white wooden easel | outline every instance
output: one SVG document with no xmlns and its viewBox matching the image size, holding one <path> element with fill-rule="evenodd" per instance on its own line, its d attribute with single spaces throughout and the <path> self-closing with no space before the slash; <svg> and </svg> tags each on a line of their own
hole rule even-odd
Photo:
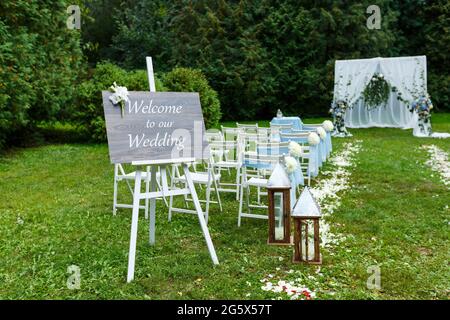
<svg viewBox="0 0 450 320">
<path fill-rule="evenodd" d="M 136 166 L 134 191 L 133 194 L 133 204 L 131 229 L 129 253 L 128 266 L 127 282 L 131 282 L 134 278 L 136 247 L 140 200 L 145 200 L 150 202 L 149 229 L 149 242 L 152 246 L 155 242 L 155 228 L 156 198 L 169 196 L 184 195 L 191 195 L 198 217 L 201 228 L 213 263 L 218 265 L 219 263 L 207 226 L 205 219 L 188 166 L 188 164 L 194 162 L 196 158 L 183 158 L 181 159 L 153 160 L 147 161 L 134 161 L 131 165 Z M 187 187 L 182 189 L 175 189 L 169 190 L 167 179 L 167 166 L 173 164 L 181 164 L 187 181 Z M 141 192 L 141 186 L 142 166 L 151 166 L 150 191 Z M 148 77 L 151 92 L 156 92 L 152 61 L 151 57 L 146 57 Z M 160 169 L 162 189 L 157 192 L 156 183 L 156 174 L 159 167 Z"/>
</svg>

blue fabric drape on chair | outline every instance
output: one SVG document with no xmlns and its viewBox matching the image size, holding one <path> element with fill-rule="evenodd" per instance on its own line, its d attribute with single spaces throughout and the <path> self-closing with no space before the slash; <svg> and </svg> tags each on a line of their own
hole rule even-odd
<svg viewBox="0 0 450 320">
<path fill-rule="evenodd" d="M 301 130 L 303 126 L 303 124 L 300 118 L 301 117 L 283 117 L 281 118 L 273 118 L 270 124 L 275 125 L 281 125 L 292 124 L 292 128 L 295 130 Z"/>
</svg>

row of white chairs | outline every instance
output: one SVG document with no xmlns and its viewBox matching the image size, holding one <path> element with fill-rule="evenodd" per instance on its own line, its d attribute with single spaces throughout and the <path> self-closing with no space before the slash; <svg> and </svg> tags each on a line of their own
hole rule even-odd
<svg viewBox="0 0 450 320">
<path fill-rule="evenodd" d="M 257 218 L 267 218 L 267 215 L 252 213 L 253 209 L 266 208 L 261 199 L 266 194 L 265 189 L 273 164 L 281 161 L 288 152 L 289 139 L 295 139 L 303 145 L 303 154 L 298 159 L 302 172 L 307 178 L 307 183 L 310 184 L 311 178 L 311 148 L 307 144 L 308 131 L 302 132 L 291 132 L 291 125 L 273 125 L 269 128 L 246 124 L 237 123 L 235 128 L 222 126 L 220 131 L 211 131 L 206 134 L 210 148 L 210 159 L 204 163 L 196 163 L 191 166 L 192 176 L 194 184 L 201 188 L 205 187 L 205 198 L 200 201 L 205 204 L 204 211 L 206 221 L 208 221 L 210 204 L 216 204 L 222 213 L 221 191 L 234 193 L 239 202 L 238 223 L 240 227 L 242 217 Z M 134 190 L 129 182 L 135 179 L 135 172 L 126 173 L 123 166 L 119 164 L 114 167 L 114 190 L 113 213 L 116 214 L 118 208 L 132 208 L 131 204 L 118 203 L 118 185 L 119 181 L 125 181 L 132 196 Z M 197 213 L 188 207 L 192 199 L 184 195 L 184 208 L 176 207 L 172 196 L 167 199 L 163 197 L 159 198 L 169 209 L 168 220 L 172 219 L 173 213 Z M 184 188 L 187 182 L 184 175 L 180 174 L 179 165 L 173 164 L 169 174 L 171 188 Z M 150 167 L 141 175 L 147 192 L 150 184 Z M 256 188 L 256 204 L 251 202 L 250 188 Z M 144 209 L 145 217 L 148 218 L 148 199 L 140 209 Z M 161 175 L 158 171 L 156 178 L 157 188 L 161 189 Z M 196 169 L 200 164 L 205 168 L 202 172 Z M 244 212 L 244 192 L 247 210 Z M 224 174 L 228 175 L 228 181 L 224 181 Z M 258 166 L 248 165 L 256 161 Z"/>
</svg>

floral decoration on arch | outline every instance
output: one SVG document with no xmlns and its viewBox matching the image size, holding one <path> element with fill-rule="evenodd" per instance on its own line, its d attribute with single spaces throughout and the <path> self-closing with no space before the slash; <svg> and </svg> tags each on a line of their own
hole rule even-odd
<svg viewBox="0 0 450 320">
<path fill-rule="evenodd" d="M 343 100 L 339 100 L 335 102 L 332 102 L 330 110 L 329 111 L 331 115 L 332 113 L 333 119 L 334 130 L 332 134 L 332 135 L 338 137 L 347 137 L 352 136 L 347 130 L 345 126 L 345 122 L 344 117 L 346 112 L 349 108 L 348 103 Z"/>
<path fill-rule="evenodd" d="M 362 94 L 364 99 L 364 103 L 367 109 L 370 110 L 378 106 L 382 105 L 386 105 L 390 95 L 391 91 L 391 87 L 389 83 L 385 79 L 383 73 L 375 73 L 365 88 Z"/>
<path fill-rule="evenodd" d="M 121 117 L 123 118 L 124 114 L 125 104 L 129 99 L 128 97 L 129 93 L 127 88 L 123 86 L 118 86 L 115 81 L 111 87 L 110 86 L 110 91 L 114 93 L 109 97 L 109 99 L 115 107 L 116 105 L 120 106 L 121 110 Z"/>
<path fill-rule="evenodd" d="M 418 116 L 418 126 L 421 134 L 428 136 L 432 134 L 431 123 L 431 110 L 433 109 L 433 105 L 430 98 L 428 93 L 414 101 L 409 107 L 410 112 L 416 112 Z"/>
</svg>

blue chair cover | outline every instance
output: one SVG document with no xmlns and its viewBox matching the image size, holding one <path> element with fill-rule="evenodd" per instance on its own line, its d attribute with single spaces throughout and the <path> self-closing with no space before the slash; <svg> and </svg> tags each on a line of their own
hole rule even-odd
<svg viewBox="0 0 450 320">
<path fill-rule="evenodd" d="M 272 170 L 274 165 L 270 163 L 259 161 L 251 161 L 248 159 L 244 159 L 243 164 L 243 166 L 250 168 L 257 169 L 267 169 Z"/>
<path fill-rule="evenodd" d="M 288 175 L 291 181 L 294 185 L 296 187 L 299 185 L 304 186 L 304 179 L 303 172 L 302 172 L 299 160 L 296 158 L 295 158 L 297 162 L 297 167 L 299 168 L 292 173 Z"/>
<path fill-rule="evenodd" d="M 257 152 L 258 154 L 265 155 L 289 155 L 289 149 L 286 145 L 282 147 L 258 147 Z M 298 167 L 298 168 L 294 173 L 290 174 L 290 179 L 294 182 L 295 186 L 302 185 L 304 185 L 304 177 L 298 159 L 296 159 Z"/>
<path fill-rule="evenodd" d="M 319 155 L 318 156 L 318 164 L 321 168 L 323 164 L 326 160 L 328 156 L 331 152 L 331 150 L 328 150 L 328 147 L 327 138 L 324 140 L 320 139 L 318 150 Z M 303 133 L 316 132 L 316 128 L 314 127 L 310 127 L 304 126 L 304 129 L 309 129 L 307 130 L 292 130 L 293 133 Z M 331 144 L 331 133 L 330 135 L 330 146 Z M 328 134 L 327 132 L 327 136 L 328 138 Z"/>
<path fill-rule="evenodd" d="M 288 117 L 276 118 L 276 117 L 272 119 L 271 124 L 274 125 L 292 124 L 293 129 L 297 130 L 301 130 L 303 126 L 303 124 L 300 118 L 301 117 Z"/>
<path fill-rule="evenodd" d="M 289 150 L 288 147 L 261 147 L 261 146 L 257 148 L 257 153 L 261 155 L 287 155 L 289 154 Z"/>
<path fill-rule="evenodd" d="M 310 145 L 310 155 L 309 159 L 308 172 L 311 176 L 311 177 L 315 177 L 318 175 L 319 169 L 319 150 L 318 146 L 314 146 Z M 285 137 L 281 136 L 281 142 L 292 141 L 296 142 L 300 144 L 307 145 L 308 143 L 308 138 L 306 137 Z"/>
<path fill-rule="evenodd" d="M 325 141 L 325 149 L 324 149 L 326 156 L 324 160 L 324 161 L 328 158 L 332 151 L 332 147 L 331 132 L 327 132 L 327 135 Z M 293 130 L 293 132 L 301 132 L 312 131 L 316 131 L 316 128 L 314 127 L 309 127 L 306 125 L 304 125 L 302 131 L 299 131 Z"/>
<path fill-rule="evenodd" d="M 296 181 L 291 178 L 291 176 L 289 177 L 291 180 L 290 198 L 291 207 L 291 211 L 293 209 L 297 201 L 296 193 L 296 189 L 297 185 Z"/>
<path fill-rule="evenodd" d="M 327 132 L 326 142 L 327 150 L 326 148 L 327 152 L 327 157 L 329 157 L 332 151 L 332 145 L 331 132 Z"/>
</svg>

